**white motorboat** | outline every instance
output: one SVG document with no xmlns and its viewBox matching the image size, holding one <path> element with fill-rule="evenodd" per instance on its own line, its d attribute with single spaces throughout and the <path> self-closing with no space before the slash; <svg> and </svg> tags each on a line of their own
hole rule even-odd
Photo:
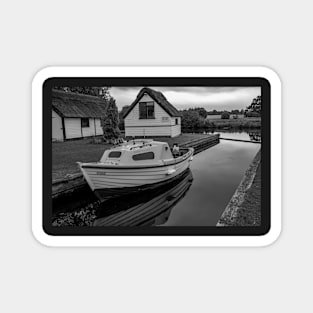
<svg viewBox="0 0 313 313">
<path fill-rule="evenodd" d="M 90 187 L 101 200 L 111 197 L 131 192 L 136 192 L 148 189 L 154 188 L 159 185 L 170 181 L 180 176 L 189 166 L 193 156 L 194 148 L 185 148 L 175 149 L 174 154 L 166 142 L 153 141 L 152 139 L 137 139 L 129 141 L 105 151 L 99 162 L 87 163 L 83 163 L 77 162 L 86 180 Z"/>
</svg>

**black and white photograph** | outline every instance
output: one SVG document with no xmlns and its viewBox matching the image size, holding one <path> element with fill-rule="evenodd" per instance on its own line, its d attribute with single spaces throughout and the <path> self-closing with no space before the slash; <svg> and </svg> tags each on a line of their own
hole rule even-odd
<svg viewBox="0 0 313 313">
<path fill-rule="evenodd" d="M 313 175 L 311 138 L 313 110 L 311 99 L 313 63 L 313 45 L 311 41 L 313 25 L 312 1 L 196 1 L 167 0 L 151 1 L 30 1 L 2 1 L 1 12 L 1 194 L 1 291 L 0 312 L 7 313 L 134 313 L 266 313 L 313 312 L 311 284 L 313 280 L 312 225 L 312 179 Z"/>
<path fill-rule="evenodd" d="M 261 130 L 262 86 L 144 86 L 79 86 L 55 85 L 51 89 L 52 194 L 52 205 L 51 224 L 55 229 L 85 227 L 102 229 L 109 227 L 148 227 L 162 229 L 169 227 L 214 227 L 219 228 L 242 227 L 260 227 L 262 222 L 261 203 L 261 149 L 262 141 Z"/>
</svg>

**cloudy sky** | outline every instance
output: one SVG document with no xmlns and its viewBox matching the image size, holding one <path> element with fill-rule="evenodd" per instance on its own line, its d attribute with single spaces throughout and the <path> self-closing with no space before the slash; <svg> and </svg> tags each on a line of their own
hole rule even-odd
<svg viewBox="0 0 313 313">
<path fill-rule="evenodd" d="M 179 110 L 197 107 L 203 107 L 208 111 L 216 109 L 217 110 L 222 110 L 243 109 L 251 103 L 252 99 L 261 94 L 261 87 L 158 87 L 148 86 L 151 88 L 162 92 L 170 103 L 171 103 Z M 110 93 L 116 100 L 119 111 L 124 105 L 130 105 L 134 100 L 142 87 L 112 87 Z"/>
</svg>

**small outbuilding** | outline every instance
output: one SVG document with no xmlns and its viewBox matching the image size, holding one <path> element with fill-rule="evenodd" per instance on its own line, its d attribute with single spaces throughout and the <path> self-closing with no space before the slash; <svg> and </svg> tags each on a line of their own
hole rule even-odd
<svg viewBox="0 0 313 313">
<path fill-rule="evenodd" d="M 175 137 L 181 134 L 181 115 L 177 109 L 171 104 L 161 92 L 146 87 L 141 89 L 135 100 L 124 114 L 125 132 L 126 137 L 155 137 L 153 136 Z"/>
<path fill-rule="evenodd" d="M 101 125 L 101 117 L 103 117 L 106 111 L 107 105 L 106 101 L 100 97 L 57 90 L 53 89 L 52 92 L 52 141 L 64 141 L 70 139 L 103 135 L 103 131 Z"/>
</svg>

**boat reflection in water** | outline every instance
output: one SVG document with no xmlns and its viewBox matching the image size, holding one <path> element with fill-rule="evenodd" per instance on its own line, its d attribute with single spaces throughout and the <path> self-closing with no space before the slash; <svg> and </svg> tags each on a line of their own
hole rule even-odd
<svg viewBox="0 0 313 313">
<path fill-rule="evenodd" d="M 190 169 L 188 169 L 174 180 L 161 187 L 159 187 L 149 192 L 145 192 L 141 194 L 133 195 L 127 197 L 125 196 L 118 199 L 107 200 L 102 204 L 102 208 L 98 211 L 98 215 L 93 226 L 155 226 L 164 224 L 167 220 L 170 213 L 175 204 L 181 200 L 188 191 L 192 183 L 193 177 Z"/>
</svg>

